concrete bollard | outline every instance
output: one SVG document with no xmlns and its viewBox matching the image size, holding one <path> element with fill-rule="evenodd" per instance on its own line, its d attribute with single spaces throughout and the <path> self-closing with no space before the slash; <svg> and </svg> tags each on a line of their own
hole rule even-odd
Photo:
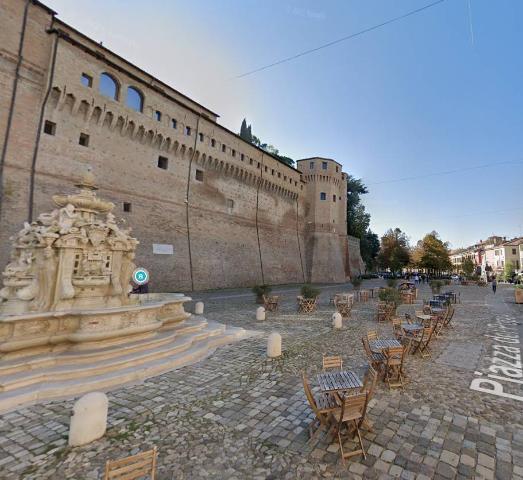
<svg viewBox="0 0 523 480">
<path fill-rule="evenodd" d="M 204 311 L 204 303 L 202 302 L 197 302 L 195 305 L 194 313 L 197 315 L 203 315 Z"/>
<path fill-rule="evenodd" d="M 265 308 L 260 306 L 260 307 L 257 308 L 256 313 L 256 320 L 261 321 L 265 320 L 266 316 Z"/>
<path fill-rule="evenodd" d="M 103 392 L 92 392 L 83 396 L 75 402 L 71 419 L 69 433 L 69 446 L 77 446 L 84 445 L 102 437 L 106 431 L 108 407 L 108 398 Z"/>
<path fill-rule="evenodd" d="M 269 335 L 268 339 L 267 348 L 267 355 L 269 358 L 273 358 L 281 356 L 282 350 L 281 346 L 282 342 L 281 335 L 276 332 L 274 332 Z"/>
<path fill-rule="evenodd" d="M 332 315 L 332 319 L 333 327 L 336 329 L 341 329 L 343 326 L 342 315 L 338 312 L 337 312 Z"/>
</svg>

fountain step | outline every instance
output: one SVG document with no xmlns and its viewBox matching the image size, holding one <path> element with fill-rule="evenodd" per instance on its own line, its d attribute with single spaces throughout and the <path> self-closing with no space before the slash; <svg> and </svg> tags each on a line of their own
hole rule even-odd
<svg viewBox="0 0 523 480">
<path fill-rule="evenodd" d="M 67 352 L 74 355 L 57 355 L 53 367 L 47 364 L 43 367 L 0 376 L 0 393 L 51 380 L 65 380 L 102 374 L 129 366 L 137 366 L 152 359 L 161 358 L 189 349 L 192 345 L 209 337 L 221 334 L 225 331 L 225 326 L 215 322 L 207 324 L 201 329 L 192 333 L 169 335 L 168 342 L 158 346 L 148 342 L 149 348 L 136 351 L 127 349 L 123 352 L 117 351 L 118 356 L 92 358 L 86 357 L 90 361 L 78 364 L 74 361 L 76 352 Z"/>
<path fill-rule="evenodd" d="M 48 369 L 44 372 L 39 371 L 25 372 L 21 374 L 3 376 L 1 380 L 4 390 L 0 392 L 0 412 L 4 412 L 28 403 L 74 396 L 92 391 L 102 391 L 128 383 L 139 381 L 200 360 L 212 353 L 217 347 L 242 338 L 246 335 L 245 329 L 226 327 L 218 323 L 209 321 L 207 326 L 200 332 L 178 336 L 169 344 L 136 354 L 129 353 L 121 357 L 111 358 L 83 367 L 79 365 L 60 366 Z"/>
<path fill-rule="evenodd" d="M 21 372 L 34 370 L 51 367 L 58 364 L 65 365 L 87 363 L 122 356 L 129 352 L 137 352 L 154 348 L 172 342 L 173 337 L 203 330 L 208 324 L 207 320 L 202 317 L 193 316 L 189 319 L 172 326 L 168 329 L 162 330 L 155 335 L 147 338 L 133 341 L 128 341 L 124 344 L 107 346 L 88 350 L 68 350 L 54 353 L 50 352 L 3 361 L 0 365 L 0 384 L 3 377 Z"/>
</svg>

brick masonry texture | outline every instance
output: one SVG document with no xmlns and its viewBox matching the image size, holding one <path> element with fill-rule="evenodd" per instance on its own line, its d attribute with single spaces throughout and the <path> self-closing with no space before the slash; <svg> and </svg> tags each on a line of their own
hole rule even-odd
<svg viewBox="0 0 523 480">
<path fill-rule="evenodd" d="M 349 249 L 353 249 L 353 257 L 359 257 L 358 249 L 349 244 L 346 233 L 346 176 L 340 164 L 330 159 L 313 158 L 297 162 L 298 169 L 290 168 L 218 124 L 214 113 L 147 74 L 57 19 L 38 2 L 29 2 L 20 69 L 16 72 L 26 2 L 19 0 L 3 0 L 0 4 L 0 148 L 4 146 L 7 130 L 9 134 L 4 161 L 1 166 L 2 188 L 0 219 L 0 268 L 5 267 L 9 254 L 9 239 L 27 219 L 32 205 L 34 219 L 40 212 L 51 209 L 51 194 L 71 191 L 81 172 L 90 166 L 96 175 L 102 195 L 115 203 L 117 217 L 133 228 L 133 235 L 141 240 L 135 263 L 151 270 L 151 289 L 166 291 L 254 285 L 259 283 L 342 282 L 350 277 Z M 103 73 L 109 73 L 119 85 L 117 99 L 101 95 L 98 82 Z M 127 106 L 128 87 L 136 87 L 143 95 L 143 108 L 141 113 Z M 153 254 L 153 244 L 173 244 L 174 255 Z M 54 136 L 38 130 L 39 123 L 55 123 Z M 10 124 L 8 118 L 15 84 L 16 98 Z M 81 84 L 82 73 L 92 78 L 91 88 Z M 159 155 L 167 159 L 166 169 L 157 167 Z M 89 135 L 88 145 L 79 145 L 80 134 Z M 197 170 L 203 171 L 203 182 L 195 178 Z M 123 211 L 124 202 L 131 204 L 131 212 Z M 154 116 L 161 111 L 160 122 Z"/>
</svg>

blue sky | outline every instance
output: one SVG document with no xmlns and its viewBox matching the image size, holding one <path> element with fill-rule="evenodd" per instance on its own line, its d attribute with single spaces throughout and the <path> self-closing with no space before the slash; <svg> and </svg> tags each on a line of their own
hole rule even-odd
<svg viewBox="0 0 523 480">
<path fill-rule="evenodd" d="M 45 2 L 57 11 L 60 18 L 221 115 L 220 123 L 238 132 L 242 117 L 247 117 L 256 135 L 295 159 L 317 155 L 333 158 L 342 163 L 346 172 L 362 178 L 371 191 L 363 200 L 372 217 L 371 228 L 380 235 L 390 227 L 400 227 L 415 241 L 433 229 L 455 247 L 471 244 L 492 234 L 512 236 L 523 235 L 523 56 L 520 49 L 523 44 L 523 2 L 516 0 L 470 0 L 471 14 L 469 18 L 468 0 L 449 0 L 414 16 L 312 54 L 241 79 L 233 77 L 279 59 L 342 37 L 430 3 L 430 0 L 267 1 L 247 0 L 138 1 L 94 0 L 87 2 L 52 0 Z M 425 176 L 452 170 L 452 174 Z"/>
</svg>

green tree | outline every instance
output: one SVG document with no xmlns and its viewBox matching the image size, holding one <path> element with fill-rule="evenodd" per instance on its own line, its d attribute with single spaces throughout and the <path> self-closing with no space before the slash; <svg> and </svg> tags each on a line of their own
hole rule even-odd
<svg viewBox="0 0 523 480">
<path fill-rule="evenodd" d="M 470 257 L 466 257 L 463 261 L 461 265 L 461 269 L 466 278 L 471 278 L 473 275 L 475 271 L 475 266 L 473 261 Z"/>
<path fill-rule="evenodd" d="M 507 281 L 512 278 L 515 273 L 515 271 L 514 264 L 511 262 L 509 261 L 505 263 L 503 275 L 505 281 Z"/>
<path fill-rule="evenodd" d="M 381 267 L 390 269 L 394 273 L 399 272 L 410 263 L 410 251 L 408 239 L 405 233 L 398 228 L 390 229 L 381 237 L 380 251 L 378 257 L 378 262 Z"/>
<path fill-rule="evenodd" d="M 417 266 L 426 269 L 430 272 L 434 273 L 446 271 L 450 271 L 452 267 L 452 264 L 450 260 L 448 242 L 443 242 L 439 237 L 437 232 L 433 231 L 425 236 L 422 240 L 420 245 L 421 251 L 421 257 L 418 262 Z"/>
<path fill-rule="evenodd" d="M 369 229 L 368 229 L 360 240 L 360 248 L 361 256 L 366 266 L 367 271 L 371 271 L 375 269 L 376 265 L 376 259 L 380 249 L 380 241 L 378 236 Z"/>
<path fill-rule="evenodd" d="M 282 162 L 294 168 L 295 161 L 291 158 L 287 156 L 280 154 L 277 148 L 270 144 L 264 143 L 256 136 L 252 132 L 252 126 L 249 124 L 248 126 L 245 118 L 244 118 L 241 125 L 240 132 L 240 137 L 246 141 L 264 150 L 270 154 L 278 158 Z"/>
<path fill-rule="evenodd" d="M 251 126 L 247 126 L 247 123 L 245 118 L 244 118 L 241 125 L 240 132 L 240 137 L 246 141 L 250 143 L 252 143 L 252 139 Z"/>
<path fill-rule="evenodd" d="M 370 215 L 365 211 L 365 207 L 361 202 L 361 195 L 368 193 L 368 189 L 363 183 L 361 179 L 358 179 L 348 174 L 347 183 L 347 234 L 362 239 L 367 231 L 370 223 Z"/>
</svg>

